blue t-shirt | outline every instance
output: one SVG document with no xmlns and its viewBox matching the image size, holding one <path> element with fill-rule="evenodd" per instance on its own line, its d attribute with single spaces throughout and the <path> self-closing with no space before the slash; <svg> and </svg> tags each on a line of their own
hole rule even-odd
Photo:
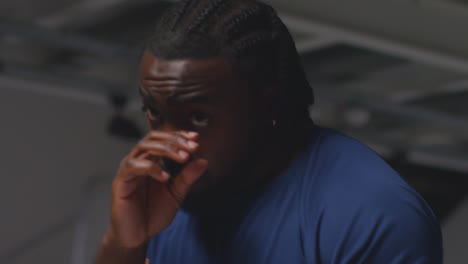
<svg viewBox="0 0 468 264">
<path fill-rule="evenodd" d="M 245 205 L 228 204 L 225 212 L 220 212 L 219 217 L 208 224 L 181 209 L 168 229 L 150 239 L 147 255 L 151 264 L 195 264 L 208 263 L 270 264 L 369 263 L 388 264 L 392 263 L 425 264 L 442 264 L 442 242 L 439 224 L 429 206 L 407 183 L 374 152 L 358 141 L 329 129 L 317 128 L 317 132 L 306 148 L 287 169 Z"/>
</svg>

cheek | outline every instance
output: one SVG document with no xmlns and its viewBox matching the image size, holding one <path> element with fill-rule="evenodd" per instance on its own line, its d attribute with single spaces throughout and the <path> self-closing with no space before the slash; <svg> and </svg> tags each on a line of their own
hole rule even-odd
<svg viewBox="0 0 468 264">
<path fill-rule="evenodd" d="M 240 162 L 248 155 L 248 152 L 252 146 L 250 142 L 251 132 L 251 125 L 245 121 L 249 119 L 239 115 L 235 116 L 230 116 L 225 115 L 223 119 L 219 121 L 209 134 L 200 138 L 200 155 L 209 161 L 209 168 L 212 174 L 216 177 L 222 177 L 237 168 Z"/>
</svg>

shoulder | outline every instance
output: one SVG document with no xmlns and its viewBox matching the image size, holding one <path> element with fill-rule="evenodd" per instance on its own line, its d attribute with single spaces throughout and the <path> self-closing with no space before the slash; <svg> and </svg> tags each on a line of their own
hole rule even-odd
<svg viewBox="0 0 468 264">
<path fill-rule="evenodd" d="M 336 201 L 336 199 L 328 199 L 332 197 L 338 197 L 355 196 L 356 199 L 360 197 L 364 199 L 369 195 L 378 195 L 384 192 L 391 192 L 400 191 L 406 189 L 407 185 L 397 172 L 392 169 L 380 156 L 364 144 L 355 139 L 330 129 L 320 128 L 316 138 L 309 152 L 309 156 L 308 165 L 304 174 L 304 182 L 305 192 L 314 191 L 314 198 L 325 196 L 324 199 L 331 201 Z"/>
<path fill-rule="evenodd" d="M 326 167 L 326 169 L 335 170 L 345 169 L 351 172 L 357 172 L 365 176 L 369 174 L 362 174 L 364 172 L 373 173 L 371 172 L 388 173 L 393 173 L 393 171 L 377 153 L 361 142 L 353 138 L 330 129 L 321 128 L 316 145 L 317 157 L 322 164 L 316 164 L 318 165 Z"/>
<path fill-rule="evenodd" d="M 309 195 L 303 197 L 311 207 L 326 209 L 330 212 L 337 211 L 335 213 L 346 214 L 350 217 L 359 212 L 363 213 L 382 214 L 396 217 L 406 210 L 412 211 L 416 210 L 433 221 L 435 217 L 430 208 L 421 196 L 393 169 L 377 154 L 364 144 L 352 138 L 331 130 L 323 129 L 320 138 L 316 144 L 316 152 L 306 173 L 303 192 Z"/>
<path fill-rule="evenodd" d="M 377 153 L 361 142 L 353 138 L 330 129 L 320 128 L 317 137 L 309 154 L 309 161 L 305 176 L 305 180 L 311 188 L 318 186 L 322 189 L 326 188 L 327 194 L 338 192 L 343 195 L 348 194 L 362 194 L 362 190 L 379 193 L 383 191 L 394 191 L 404 189 L 408 186 L 398 173 L 385 162 Z"/>
<path fill-rule="evenodd" d="M 360 263 L 357 259 L 385 263 L 394 263 L 388 260 L 403 256 L 416 259 L 430 257 L 441 258 L 441 242 L 439 225 L 431 209 L 418 193 L 414 190 L 381 158 L 374 152 L 359 141 L 333 131 L 324 129 L 316 143 L 315 152 L 312 164 L 308 169 L 304 186 L 303 192 L 304 230 L 309 234 L 319 238 L 319 246 L 322 251 L 323 257 L 330 261 L 340 259 L 345 262 Z M 436 261 L 423 263 L 440 263 Z"/>
</svg>

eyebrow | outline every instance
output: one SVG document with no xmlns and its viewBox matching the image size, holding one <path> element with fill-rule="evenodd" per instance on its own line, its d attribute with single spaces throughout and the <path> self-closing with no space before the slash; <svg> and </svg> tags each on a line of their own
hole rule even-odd
<svg viewBox="0 0 468 264">
<path fill-rule="evenodd" d="M 205 104 L 212 104 L 213 102 L 212 98 L 206 94 L 195 94 L 191 93 L 193 94 L 186 94 L 170 96 L 168 99 L 168 103 L 173 104 L 192 104 L 196 103 Z"/>
<path fill-rule="evenodd" d="M 199 94 L 201 93 L 185 93 L 187 94 L 172 95 L 167 98 L 169 104 L 192 104 L 196 103 L 205 104 L 214 104 L 214 101 L 209 94 L 205 93 Z M 139 93 L 142 97 L 144 101 L 151 102 L 155 101 L 154 100 L 152 96 L 143 91 L 143 89 L 139 88 Z"/>
</svg>

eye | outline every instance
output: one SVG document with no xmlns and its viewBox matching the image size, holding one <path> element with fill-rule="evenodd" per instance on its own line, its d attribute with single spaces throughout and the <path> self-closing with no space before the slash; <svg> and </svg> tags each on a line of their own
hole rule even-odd
<svg viewBox="0 0 468 264">
<path fill-rule="evenodd" d="M 190 121 L 194 126 L 199 127 L 205 127 L 209 125 L 210 118 L 209 117 L 207 114 L 200 112 L 193 112 L 190 117 Z"/>
<path fill-rule="evenodd" d="M 160 115 L 160 113 L 157 109 L 151 108 L 146 105 L 143 105 L 142 110 L 142 111 L 146 113 L 149 119 L 154 120 L 158 119 Z"/>
</svg>

